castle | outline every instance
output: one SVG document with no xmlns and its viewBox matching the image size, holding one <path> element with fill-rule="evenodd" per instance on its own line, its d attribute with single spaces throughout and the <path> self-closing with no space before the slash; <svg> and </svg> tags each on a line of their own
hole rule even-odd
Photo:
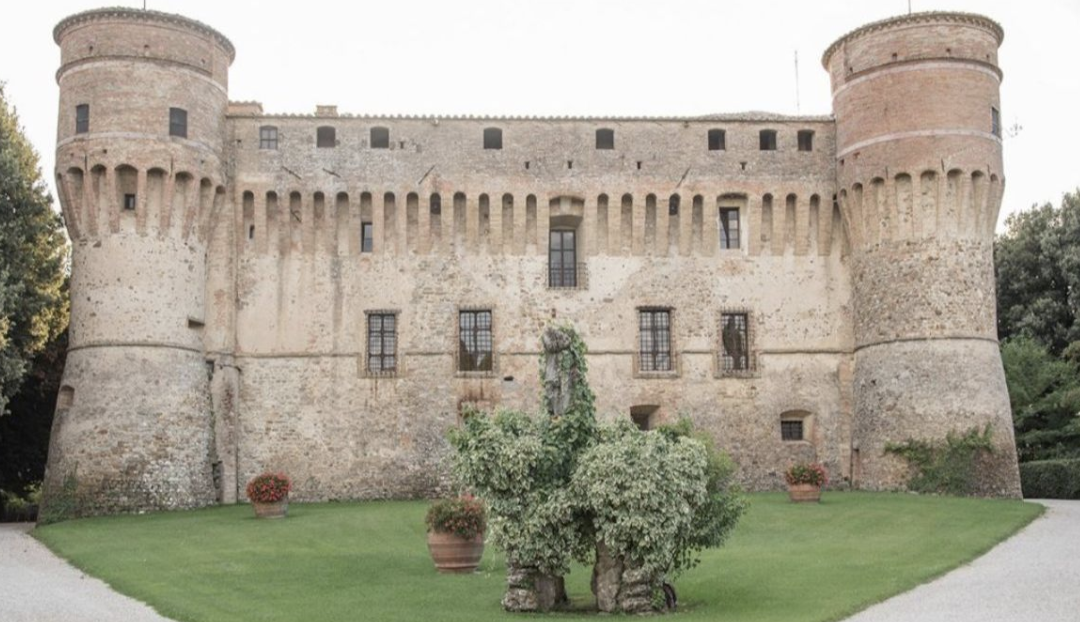
<svg viewBox="0 0 1080 622">
<path fill-rule="evenodd" d="M 924 12 L 871 23 L 841 37 L 823 53 L 833 92 L 833 116 L 788 116 L 754 113 L 675 118 L 375 117 L 340 114 L 334 106 L 318 106 L 314 115 L 267 115 L 258 103 L 228 101 L 228 70 L 236 50 L 226 37 L 200 22 L 160 12 L 109 7 L 61 20 L 53 34 L 62 51 L 56 173 L 63 214 L 73 246 L 70 347 L 55 418 L 45 486 L 46 503 L 64 498 L 88 514 L 236 502 L 249 478 L 269 468 L 293 475 L 295 500 L 425 496 L 446 488 L 446 435 L 464 407 L 539 409 L 538 336 L 549 322 L 572 322 L 586 341 L 598 412 L 649 427 L 687 415 L 734 457 L 741 480 L 754 490 L 780 487 L 784 468 L 795 461 L 821 460 L 836 480 L 864 490 L 901 487 L 908 467 L 884 445 L 991 424 L 997 450 L 980 477 L 986 495 L 1020 495 L 1009 403 L 996 338 L 992 242 L 1003 182 L 997 51 L 1004 32 L 985 16 Z"/>
</svg>

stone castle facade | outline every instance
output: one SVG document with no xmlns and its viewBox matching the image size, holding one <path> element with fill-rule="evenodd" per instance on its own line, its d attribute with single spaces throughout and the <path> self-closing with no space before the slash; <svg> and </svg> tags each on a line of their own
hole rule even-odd
<svg viewBox="0 0 1080 622">
<path fill-rule="evenodd" d="M 285 470 L 295 478 L 294 499 L 311 500 L 422 496 L 445 488 L 446 431 L 457 424 L 462 405 L 538 409 L 538 337 L 548 322 L 572 322 L 586 339 L 598 411 L 649 427 L 687 415 L 735 458 L 741 479 L 754 490 L 780 487 L 783 469 L 793 461 L 817 460 L 855 488 L 886 489 L 902 485 L 907 468 L 884 444 L 991 424 L 998 450 L 981 483 L 986 494 L 1020 495 L 1009 404 L 996 340 L 992 240 L 1003 185 L 997 50 L 1004 34 L 996 22 L 971 14 L 922 13 L 871 23 L 838 39 L 823 55 L 833 88 L 833 116 L 794 116 L 754 113 L 678 118 L 367 117 L 320 105 L 314 115 L 267 115 L 259 104 L 227 99 L 233 44 L 210 27 L 178 15 L 116 8 L 84 12 L 60 21 L 53 34 L 62 51 L 56 180 L 73 249 L 70 349 L 50 447 L 45 500 L 74 495 L 83 513 L 190 507 L 242 499 L 244 483 L 262 470 Z"/>
</svg>

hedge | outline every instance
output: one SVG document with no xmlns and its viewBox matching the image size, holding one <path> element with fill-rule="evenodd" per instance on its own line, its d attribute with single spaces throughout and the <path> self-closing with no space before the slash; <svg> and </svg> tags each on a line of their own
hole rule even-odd
<svg viewBox="0 0 1080 622">
<path fill-rule="evenodd" d="M 1060 459 L 1026 462 L 1019 465 L 1022 490 L 1024 498 L 1080 499 L 1080 459 Z"/>
</svg>

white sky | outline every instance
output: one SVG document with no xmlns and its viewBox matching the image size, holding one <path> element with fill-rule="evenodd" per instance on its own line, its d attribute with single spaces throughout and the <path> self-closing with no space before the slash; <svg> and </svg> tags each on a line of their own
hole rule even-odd
<svg viewBox="0 0 1080 622">
<path fill-rule="evenodd" d="M 801 114 L 830 114 L 829 80 L 819 61 L 829 43 L 864 23 L 908 12 L 908 0 L 468 0 L 382 0 L 263 2 L 252 0 L 148 0 L 149 8 L 199 19 L 223 33 L 238 49 L 230 75 L 230 99 L 262 101 L 266 112 L 312 113 L 316 104 L 337 104 L 341 112 L 401 114 L 578 115 L 690 115 L 757 110 L 796 114 L 795 58 L 797 52 Z M 1006 188 L 1001 215 L 1047 201 L 1058 203 L 1062 194 L 1080 186 L 1080 0 L 911 0 L 912 10 L 957 10 L 985 14 L 1003 25 L 1006 34 L 999 58 L 1005 76 L 1002 93 L 1003 125 L 1024 127 L 1005 142 Z M 67 15 L 105 5 L 141 6 L 141 1 L 93 0 L 18 1 L 6 8 L 0 26 L 0 76 L 32 143 L 41 155 L 46 179 L 51 179 L 56 126 L 58 49 L 52 41 L 52 27 Z"/>
</svg>

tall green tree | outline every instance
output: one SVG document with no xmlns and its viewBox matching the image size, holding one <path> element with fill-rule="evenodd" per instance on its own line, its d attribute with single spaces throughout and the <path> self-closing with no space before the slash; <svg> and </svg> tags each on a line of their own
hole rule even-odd
<svg viewBox="0 0 1080 622">
<path fill-rule="evenodd" d="M 1076 363 L 1054 357 L 1043 344 L 1030 338 L 1019 336 L 1003 342 L 1001 351 L 1013 415 L 1018 453 L 1021 461 L 1061 458 L 1080 457 L 1080 375 Z"/>
<path fill-rule="evenodd" d="M 1038 340 L 1054 355 L 1080 356 L 1080 221 L 1080 189 L 1064 195 L 1059 207 L 1049 203 L 1013 214 L 1006 221 L 1006 231 L 995 241 L 995 263 L 997 282 L 998 332 L 1000 340 L 1022 335 Z"/>
<path fill-rule="evenodd" d="M 42 179 L 38 156 L 24 135 L 16 113 L 7 100 L 3 83 L 0 83 L 0 415 L 7 412 L 9 401 L 20 387 L 34 357 L 68 325 L 68 304 L 63 288 L 67 264 L 68 249 L 60 217 L 52 209 L 52 200 Z"/>
</svg>

